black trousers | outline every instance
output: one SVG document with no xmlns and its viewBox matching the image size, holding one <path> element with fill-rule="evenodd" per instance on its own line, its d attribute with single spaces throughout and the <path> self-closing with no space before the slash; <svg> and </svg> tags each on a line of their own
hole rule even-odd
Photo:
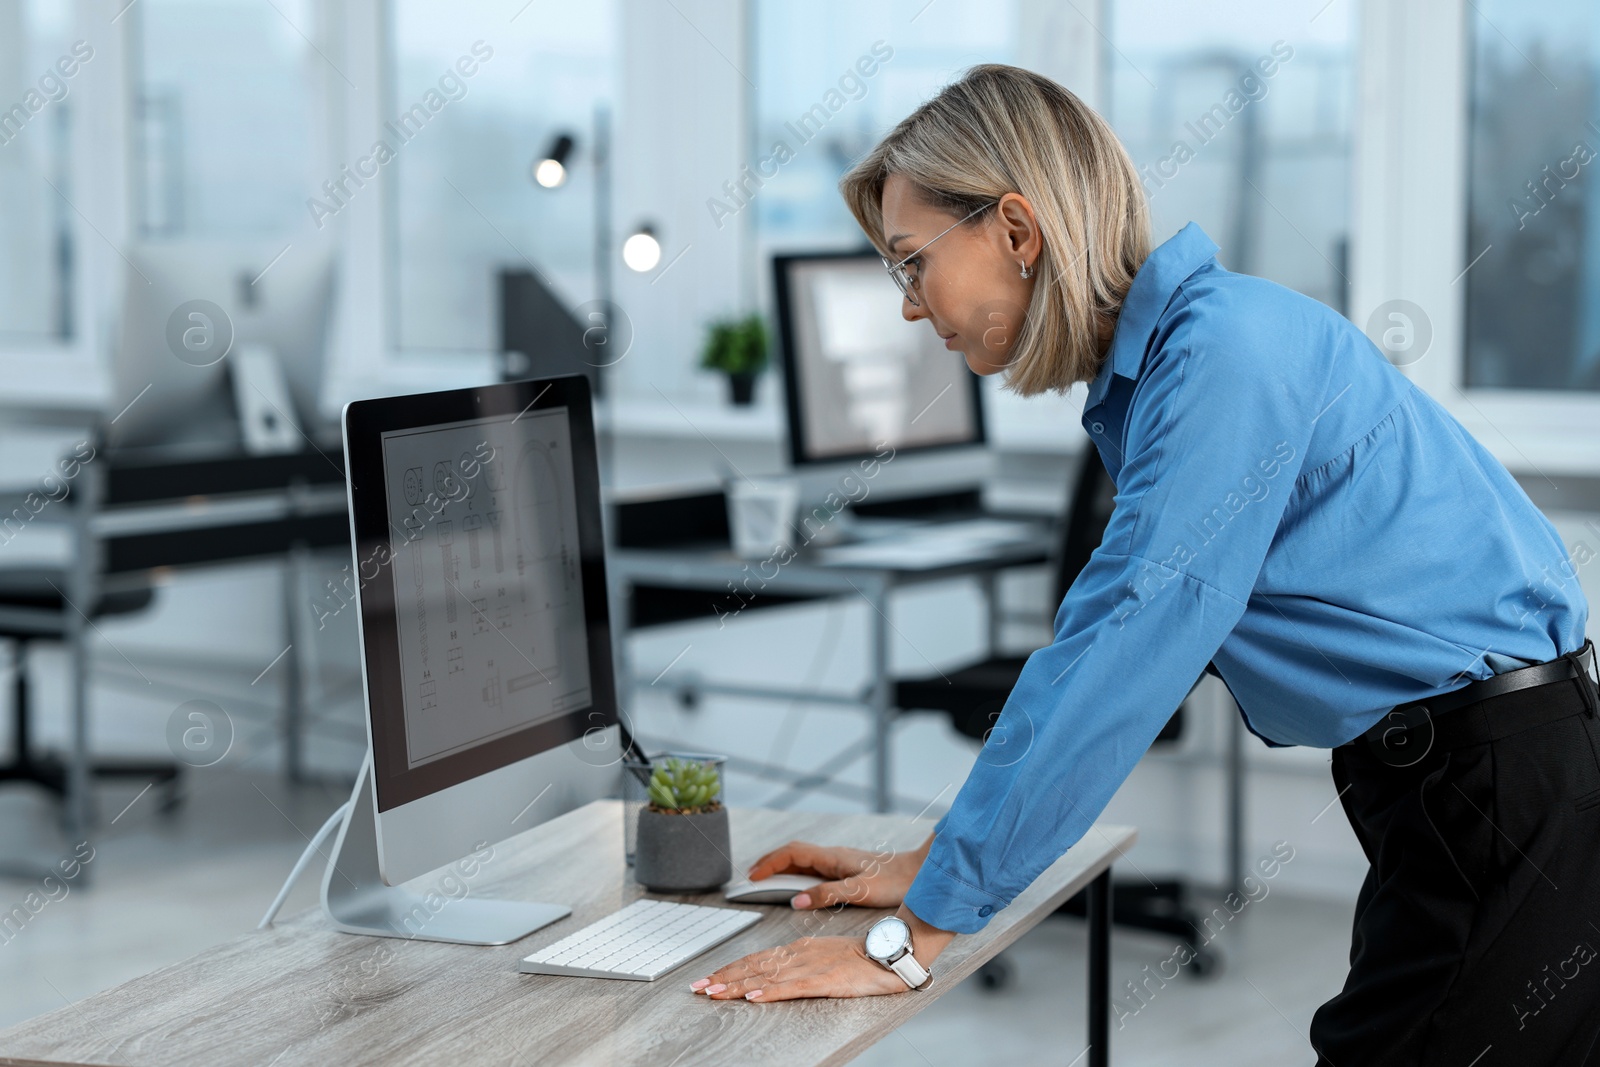
<svg viewBox="0 0 1600 1067">
<path fill-rule="evenodd" d="M 1403 740 L 1404 759 L 1379 752 L 1362 738 L 1333 751 L 1332 770 L 1343 806 L 1370 864 L 1356 907 L 1349 974 L 1342 991 L 1316 1012 L 1309 1034 L 1321 1067 L 1375 1067 L 1379 1065 L 1452 1065 L 1456 1067 L 1564 1067 L 1600 1063 L 1600 728 L 1583 680 L 1571 679 L 1495 697 L 1450 712 Z"/>
</svg>

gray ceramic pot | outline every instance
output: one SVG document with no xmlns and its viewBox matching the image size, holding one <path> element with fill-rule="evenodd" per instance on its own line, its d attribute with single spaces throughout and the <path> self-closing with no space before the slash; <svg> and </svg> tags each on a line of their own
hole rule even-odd
<svg viewBox="0 0 1600 1067">
<path fill-rule="evenodd" d="M 665 892 L 696 892 L 718 888 L 731 879 L 732 871 L 728 812 L 725 806 L 714 811 L 691 814 L 664 814 L 645 806 L 638 813 L 635 865 L 635 879 L 645 888 Z"/>
</svg>

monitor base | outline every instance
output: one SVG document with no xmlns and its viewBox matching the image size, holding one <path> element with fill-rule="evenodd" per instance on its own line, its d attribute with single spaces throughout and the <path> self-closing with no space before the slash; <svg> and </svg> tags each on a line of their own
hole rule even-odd
<svg viewBox="0 0 1600 1067">
<path fill-rule="evenodd" d="M 456 897 L 438 889 L 423 894 L 383 883 L 379 868 L 369 753 L 357 778 L 348 812 L 335 840 L 322 885 L 322 907 L 337 929 L 352 934 L 477 945 L 505 945 L 572 913 L 570 907 L 556 904 L 475 898 L 470 895 Z M 465 879 L 454 875 L 454 885 L 465 886 Z"/>
</svg>

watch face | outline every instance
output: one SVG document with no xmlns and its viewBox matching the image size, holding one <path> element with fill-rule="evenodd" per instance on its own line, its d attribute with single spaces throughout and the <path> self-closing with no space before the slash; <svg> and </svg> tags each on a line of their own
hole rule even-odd
<svg viewBox="0 0 1600 1067">
<path fill-rule="evenodd" d="M 909 927 L 905 922 L 897 917 L 888 917 L 876 923 L 869 930 L 866 937 L 865 948 L 868 955 L 876 959 L 885 960 L 897 953 L 909 941 Z"/>
</svg>

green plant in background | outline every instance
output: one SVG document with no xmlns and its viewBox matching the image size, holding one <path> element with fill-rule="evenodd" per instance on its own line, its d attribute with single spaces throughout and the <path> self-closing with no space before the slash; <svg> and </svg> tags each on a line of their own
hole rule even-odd
<svg viewBox="0 0 1600 1067">
<path fill-rule="evenodd" d="M 765 368 L 768 357 L 768 337 L 765 323 L 759 315 L 753 313 L 740 318 L 721 319 L 712 324 L 702 353 L 701 364 L 703 368 L 722 372 L 729 375 L 753 375 Z"/>
<path fill-rule="evenodd" d="M 696 761 L 672 757 L 666 759 L 653 769 L 648 787 L 648 793 L 655 809 L 686 814 L 715 809 L 717 805 L 713 800 L 720 788 L 719 772 L 714 766 Z"/>
</svg>

